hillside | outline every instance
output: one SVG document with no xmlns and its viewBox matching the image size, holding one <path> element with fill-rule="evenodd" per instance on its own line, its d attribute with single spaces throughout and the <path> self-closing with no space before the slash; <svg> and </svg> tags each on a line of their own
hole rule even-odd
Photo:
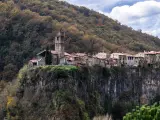
<svg viewBox="0 0 160 120">
<path fill-rule="evenodd" d="M 6 80 L 10 80 L 15 76 L 17 72 L 23 65 L 25 63 L 36 54 L 36 53 L 45 48 L 49 45 L 54 50 L 53 40 L 55 35 L 58 30 L 62 28 L 66 30 L 68 38 L 66 41 L 66 52 L 80 52 L 95 53 L 99 51 L 113 52 L 117 51 L 122 52 L 131 52 L 147 50 L 160 50 L 160 41 L 158 38 L 133 30 L 107 17 L 92 10 L 90 10 L 84 7 L 80 7 L 71 5 L 65 2 L 59 2 L 56 0 L 1 0 L 0 5 L 0 68 L 0 79 Z"/>
</svg>

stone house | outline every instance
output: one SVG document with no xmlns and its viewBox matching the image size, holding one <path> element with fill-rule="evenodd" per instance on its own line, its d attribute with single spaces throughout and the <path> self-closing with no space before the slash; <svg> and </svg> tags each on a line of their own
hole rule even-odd
<svg viewBox="0 0 160 120">
<path fill-rule="evenodd" d="M 110 58 L 115 59 L 119 59 L 120 54 L 121 55 L 125 55 L 122 53 L 112 53 L 110 56 Z"/>
<path fill-rule="evenodd" d="M 100 63 L 100 59 L 95 56 L 91 57 L 93 58 L 92 63 L 94 65 L 99 65 Z"/>
<path fill-rule="evenodd" d="M 46 65 L 45 60 L 46 54 L 46 50 L 44 50 L 40 52 L 37 54 L 37 59 L 39 59 L 39 60 L 37 64 L 39 66 L 41 66 Z M 52 57 L 52 65 L 57 65 L 59 63 L 58 54 L 56 51 L 51 50 L 50 53 L 51 51 Z"/>
<path fill-rule="evenodd" d="M 94 62 L 94 57 L 90 55 L 88 55 L 87 64 L 87 66 L 94 66 L 95 65 Z"/>
<path fill-rule="evenodd" d="M 115 66 L 126 66 L 127 62 L 127 58 L 126 54 L 122 53 L 112 53 L 110 57 L 112 61 L 113 59 L 115 62 L 113 63 L 118 62 L 116 63 L 117 65 Z"/>
<path fill-rule="evenodd" d="M 160 52 L 156 52 L 156 63 L 160 63 Z"/>
<path fill-rule="evenodd" d="M 68 53 L 64 52 L 64 57 L 59 58 L 58 53 L 57 51 L 51 50 L 52 58 L 52 65 L 59 65 L 57 64 L 66 65 L 64 64 L 70 65 L 74 65 L 75 64 L 74 60 L 74 56 Z M 40 66 L 46 65 L 45 62 L 45 52 L 46 50 L 43 51 L 37 54 L 37 58 L 39 59 L 37 65 Z"/>
<path fill-rule="evenodd" d="M 105 59 L 101 58 L 99 59 L 100 63 L 99 65 L 103 67 L 106 67 L 106 64 Z"/>
<path fill-rule="evenodd" d="M 152 51 L 148 52 L 144 52 L 145 56 L 146 57 L 144 57 L 148 65 L 152 65 L 156 63 L 157 55 L 156 57 L 157 53 L 155 51 Z"/>
<path fill-rule="evenodd" d="M 74 55 L 74 61 L 76 65 L 87 65 L 87 63 L 88 57 L 86 53 L 75 53 L 71 55 Z"/>
<path fill-rule="evenodd" d="M 135 57 L 133 55 L 127 54 L 126 55 L 126 65 L 129 66 L 134 66 L 135 64 Z"/>
<path fill-rule="evenodd" d="M 136 67 L 140 66 L 144 66 L 145 65 L 145 61 L 144 57 L 145 59 L 145 54 L 142 52 L 139 53 L 134 55 L 135 59 L 134 66 Z"/>
<path fill-rule="evenodd" d="M 38 62 L 39 60 L 35 58 L 34 58 L 30 60 L 28 64 L 29 67 L 33 67 L 38 65 Z"/>
<path fill-rule="evenodd" d="M 66 62 L 65 60 L 65 64 L 70 65 L 75 65 L 75 56 L 65 52 L 64 54 Z"/>
<path fill-rule="evenodd" d="M 93 65 L 99 65 L 103 67 L 109 66 L 109 61 L 110 55 L 106 53 L 102 52 L 98 53 L 97 54 L 93 56 Z"/>
<path fill-rule="evenodd" d="M 126 66 L 127 64 L 127 56 L 125 54 L 121 54 L 119 55 L 118 64 L 120 66 Z"/>
<path fill-rule="evenodd" d="M 134 66 L 135 64 L 135 57 L 132 55 L 125 53 L 112 53 L 111 56 L 111 58 L 117 61 L 117 66 Z"/>
<path fill-rule="evenodd" d="M 135 64 L 135 57 L 134 56 L 129 54 L 124 53 L 120 55 L 119 54 L 118 65 L 121 66 L 134 66 Z"/>
<path fill-rule="evenodd" d="M 109 63 L 108 67 L 118 66 L 118 59 L 114 58 L 109 58 L 108 63 Z"/>
</svg>

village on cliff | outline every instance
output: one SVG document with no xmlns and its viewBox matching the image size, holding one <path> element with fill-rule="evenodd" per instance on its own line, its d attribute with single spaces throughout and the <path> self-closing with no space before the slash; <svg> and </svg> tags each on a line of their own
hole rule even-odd
<svg viewBox="0 0 160 120">
<path fill-rule="evenodd" d="M 66 52 L 65 51 L 64 43 L 65 39 L 65 32 L 61 31 L 59 31 L 56 36 L 55 39 L 55 50 L 49 50 L 51 54 L 51 60 L 52 58 L 51 65 L 66 65 L 85 66 L 94 66 L 96 65 L 109 68 L 113 66 L 123 66 L 130 67 L 149 66 L 158 66 L 160 62 L 160 51 L 152 51 L 146 52 L 146 51 L 138 53 L 133 55 L 126 53 L 115 53 L 109 54 L 104 52 L 100 52 L 94 55 L 89 55 L 85 53 L 74 53 L 70 54 Z M 42 66 L 47 65 L 46 60 L 45 62 L 47 49 L 43 51 L 39 52 L 36 57 L 30 60 L 28 64 L 29 67 L 38 66 Z"/>
</svg>

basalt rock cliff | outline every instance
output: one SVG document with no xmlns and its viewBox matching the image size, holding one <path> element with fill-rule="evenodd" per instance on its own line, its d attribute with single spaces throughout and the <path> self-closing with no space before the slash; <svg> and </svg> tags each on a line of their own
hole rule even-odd
<svg viewBox="0 0 160 120">
<path fill-rule="evenodd" d="M 43 66 L 24 70 L 22 69 L 19 74 L 17 82 L 18 82 L 15 96 L 10 96 L 6 108 L 6 116 L 13 119 L 34 120 L 32 119 L 41 120 L 47 119 L 50 120 L 87 120 L 98 114 L 102 114 L 111 113 L 110 108 L 112 108 L 114 102 L 118 100 L 130 103 L 141 104 L 142 102 L 151 100 L 160 90 L 158 89 L 160 85 L 160 69 L 146 68 L 120 68 L 116 67 L 108 69 L 96 66 L 88 68 L 88 67 L 62 66 Z"/>
</svg>

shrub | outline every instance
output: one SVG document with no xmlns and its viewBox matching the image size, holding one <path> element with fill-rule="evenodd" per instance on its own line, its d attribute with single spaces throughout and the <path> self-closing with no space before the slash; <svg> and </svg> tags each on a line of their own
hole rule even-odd
<svg viewBox="0 0 160 120">
<path fill-rule="evenodd" d="M 160 118 L 160 105 L 156 103 L 154 105 L 150 106 L 144 105 L 141 107 L 136 107 L 136 109 L 133 109 L 132 112 L 127 113 L 126 116 L 123 117 L 123 120 L 159 120 Z"/>
<path fill-rule="evenodd" d="M 22 69 L 19 71 L 18 76 L 17 76 L 20 81 L 23 77 L 25 73 L 28 69 L 28 66 L 26 65 L 24 65 Z"/>
<path fill-rule="evenodd" d="M 57 91 L 55 92 L 55 96 L 52 102 L 53 102 L 53 109 L 57 110 L 56 111 L 56 115 L 60 116 L 61 119 L 65 118 L 65 119 L 69 118 L 67 119 L 75 119 L 90 120 L 88 113 L 86 110 L 84 101 L 83 101 L 80 99 L 76 97 L 73 97 L 72 93 L 71 93 L 68 91 L 64 91 L 60 90 L 62 91 Z"/>
</svg>

